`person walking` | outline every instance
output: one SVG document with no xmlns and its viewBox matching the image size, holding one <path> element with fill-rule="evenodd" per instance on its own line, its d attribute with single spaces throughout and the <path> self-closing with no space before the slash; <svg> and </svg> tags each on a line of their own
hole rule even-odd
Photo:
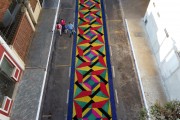
<svg viewBox="0 0 180 120">
<path fill-rule="evenodd" d="M 62 32 L 65 32 L 65 28 L 66 22 L 63 18 L 62 20 L 61 18 L 60 23 L 62 26 Z"/>
<path fill-rule="evenodd" d="M 62 25 L 59 23 L 57 23 L 56 28 L 59 32 L 60 36 L 62 35 Z"/>
<path fill-rule="evenodd" d="M 71 37 L 73 35 L 74 31 L 74 26 L 70 21 L 69 24 L 68 23 L 67 28 L 69 33 L 69 37 Z"/>
</svg>

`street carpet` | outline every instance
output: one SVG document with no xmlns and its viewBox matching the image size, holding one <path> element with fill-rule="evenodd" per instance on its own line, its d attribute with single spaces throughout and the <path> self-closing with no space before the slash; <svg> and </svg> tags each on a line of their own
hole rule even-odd
<svg viewBox="0 0 180 120">
<path fill-rule="evenodd" d="M 75 23 L 76 32 L 74 35 L 72 59 L 71 75 L 70 84 L 69 100 L 68 109 L 68 114 L 67 119 L 70 120 L 117 120 L 116 114 L 114 98 L 113 85 L 111 68 L 109 50 L 107 32 L 106 27 L 106 23 L 104 9 L 103 0 L 76 0 Z"/>
</svg>

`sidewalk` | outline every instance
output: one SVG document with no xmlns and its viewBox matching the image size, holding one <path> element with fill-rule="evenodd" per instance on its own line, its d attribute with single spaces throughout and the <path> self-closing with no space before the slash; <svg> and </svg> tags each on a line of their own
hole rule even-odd
<svg viewBox="0 0 180 120">
<path fill-rule="evenodd" d="M 128 35 L 130 36 L 129 40 L 130 39 L 132 51 L 134 52 L 134 58 L 137 66 L 137 72 L 139 72 L 139 78 L 142 83 L 142 87 L 144 91 L 144 98 L 146 102 L 147 107 L 149 107 L 155 103 L 157 101 L 161 103 L 167 102 L 166 101 L 166 97 L 164 92 L 163 87 L 161 80 L 161 78 L 158 72 L 158 68 L 155 62 L 155 59 L 150 48 L 150 44 L 148 44 L 148 37 L 145 31 L 145 27 L 142 19 L 127 19 L 127 21 Z"/>
<path fill-rule="evenodd" d="M 53 42 L 53 34 L 52 30 L 56 13 L 56 9 L 42 9 L 41 13 L 36 30 L 35 35 L 32 41 L 31 47 L 29 51 L 28 62 L 27 60 L 26 68 L 21 79 L 15 99 L 12 110 L 11 116 L 11 120 L 38 120 L 42 100 L 43 92 L 44 87 L 46 83 L 46 78 L 48 71 L 47 72 L 48 65 L 50 58 L 51 53 L 51 49 Z"/>
</svg>

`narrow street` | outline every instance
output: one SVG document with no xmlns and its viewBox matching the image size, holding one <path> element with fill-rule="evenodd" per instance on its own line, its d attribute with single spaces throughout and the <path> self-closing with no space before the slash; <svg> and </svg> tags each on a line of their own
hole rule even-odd
<svg viewBox="0 0 180 120">
<path fill-rule="evenodd" d="M 112 114 L 116 114 L 118 120 L 138 120 L 139 110 L 142 108 L 143 102 L 141 98 L 141 94 L 136 73 L 134 66 L 134 62 L 131 51 L 125 28 L 123 21 L 123 16 L 121 12 L 122 10 L 119 0 L 114 0 L 106 1 L 104 0 L 105 11 L 103 11 L 106 16 L 107 33 L 109 44 L 109 53 L 111 61 L 106 61 L 111 63 L 111 68 L 108 68 L 112 73 L 114 88 L 111 88 L 111 95 L 114 94 L 114 100 L 116 109 L 116 113 L 112 112 Z M 50 69 L 45 95 L 44 99 L 42 112 L 41 116 L 41 120 L 64 120 L 68 118 L 68 111 L 69 113 L 68 107 L 69 93 L 74 91 L 70 91 L 70 81 L 70 76 L 72 58 L 73 48 L 73 37 L 69 38 L 68 34 L 63 34 L 61 37 L 56 31 L 54 39 L 55 40 Z M 75 22 L 75 9 L 76 1 L 72 0 L 60 0 L 60 7 L 58 16 L 58 20 L 62 19 L 61 18 L 66 20 L 66 23 L 71 22 Z M 54 6 L 57 6 L 58 0 L 55 0 L 54 5 L 53 3 L 49 4 L 51 0 L 45 0 L 44 4 L 44 8 L 49 9 L 54 9 Z M 111 119 L 116 120 L 116 117 Z M 129 4 L 124 2 L 123 2 L 125 4 Z M 111 103 L 113 102 L 111 99 Z"/>
<path fill-rule="evenodd" d="M 43 108 L 41 119 L 44 120 L 61 120 L 59 119 L 65 120 L 67 116 L 68 96 L 69 84 L 70 80 L 70 75 L 69 70 L 70 72 L 71 62 L 72 46 L 73 38 L 69 38 L 68 34 L 64 34 L 64 32 L 61 37 L 57 31 L 56 30 L 54 40 L 55 38 L 54 49 L 54 50 L 52 54 L 52 58 L 49 76 L 48 79 Z M 58 20 L 62 19 L 66 20 L 66 23 L 75 21 L 74 20 L 74 14 L 75 4 L 74 0 L 67 1 L 65 0 L 61 0 L 59 12 L 58 16 Z M 44 4 L 46 9 L 53 9 L 53 6 L 58 4 L 54 4 L 53 5 L 50 0 L 46 0 Z M 51 4 L 47 4 L 50 3 L 51 3 Z"/>
</svg>

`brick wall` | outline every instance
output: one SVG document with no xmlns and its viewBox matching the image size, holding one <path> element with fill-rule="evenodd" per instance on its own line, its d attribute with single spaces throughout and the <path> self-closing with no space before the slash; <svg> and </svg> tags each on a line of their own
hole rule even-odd
<svg viewBox="0 0 180 120">
<path fill-rule="evenodd" d="M 25 62 L 26 58 L 29 48 L 30 45 L 32 40 L 33 34 L 34 33 L 32 28 L 31 27 L 29 22 L 25 14 L 26 13 L 24 13 L 21 20 L 20 24 L 18 28 L 18 30 L 12 44 L 14 49 L 15 49 L 24 62 Z"/>
<path fill-rule="evenodd" d="M 37 0 L 30 0 L 30 2 L 33 12 L 34 12 L 37 2 Z"/>
<path fill-rule="evenodd" d="M 10 3 L 8 0 L 0 0 L 0 21 L 2 21 L 2 19 L 4 15 L 4 14 L 9 7 Z"/>
</svg>

